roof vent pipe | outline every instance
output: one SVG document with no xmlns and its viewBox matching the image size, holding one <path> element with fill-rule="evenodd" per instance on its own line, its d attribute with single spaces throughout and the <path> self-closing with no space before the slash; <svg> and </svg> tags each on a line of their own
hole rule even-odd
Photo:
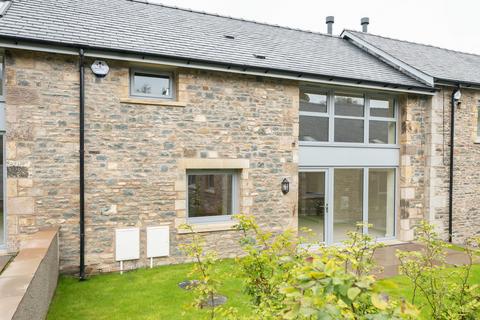
<svg viewBox="0 0 480 320">
<path fill-rule="evenodd" d="M 362 32 L 367 33 L 368 31 L 369 19 L 368 17 L 365 17 L 361 18 L 361 20 Z"/>
<path fill-rule="evenodd" d="M 327 16 L 326 19 L 327 29 L 327 33 L 330 35 L 332 35 L 333 31 L 334 17 L 335 16 Z"/>
</svg>

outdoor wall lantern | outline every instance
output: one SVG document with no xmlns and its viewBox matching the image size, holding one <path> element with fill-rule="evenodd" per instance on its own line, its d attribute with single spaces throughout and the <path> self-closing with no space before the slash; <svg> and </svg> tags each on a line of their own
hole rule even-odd
<svg viewBox="0 0 480 320">
<path fill-rule="evenodd" d="M 289 191 L 289 182 L 286 178 L 284 179 L 283 180 L 281 184 L 281 190 L 284 195 L 288 193 Z"/>
</svg>

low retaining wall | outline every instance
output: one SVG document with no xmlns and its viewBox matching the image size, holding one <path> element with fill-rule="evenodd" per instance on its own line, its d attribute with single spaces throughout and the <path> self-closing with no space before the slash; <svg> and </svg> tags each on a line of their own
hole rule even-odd
<svg viewBox="0 0 480 320">
<path fill-rule="evenodd" d="M 59 272 L 58 239 L 58 228 L 52 228 L 37 232 L 30 237 L 22 246 L 18 254 L 11 263 L 0 276 L 0 320 L 7 320 L 14 319 L 17 320 L 30 320 L 45 319 L 52 298 L 56 288 Z"/>
</svg>

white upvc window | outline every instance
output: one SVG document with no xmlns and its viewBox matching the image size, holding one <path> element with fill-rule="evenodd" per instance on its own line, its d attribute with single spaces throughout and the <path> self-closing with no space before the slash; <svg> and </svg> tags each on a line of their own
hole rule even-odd
<svg viewBox="0 0 480 320">
<path fill-rule="evenodd" d="M 4 58 L 1 51 L 0 52 L 0 101 L 4 101 L 4 81 L 5 83 L 4 76 Z"/>
<path fill-rule="evenodd" d="M 150 70 L 136 69 L 131 69 L 130 74 L 130 95 L 133 97 L 154 98 L 167 99 L 174 99 L 174 81 L 172 73 L 164 72 L 158 72 Z"/>
<path fill-rule="evenodd" d="M 188 222 L 195 223 L 225 221 L 231 220 L 231 216 L 239 213 L 239 170 L 202 170 L 196 169 L 194 170 L 187 170 L 187 212 Z"/>
<path fill-rule="evenodd" d="M 304 144 L 339 144 L 392 145 L 397 145 L 397 120 L 398 116 L 396 99 L 392 96 L 376 94 L 375 95 L 345 91 L 334 91 L 300 90 L 300 121 L 299 140 Z"/>
</svg>

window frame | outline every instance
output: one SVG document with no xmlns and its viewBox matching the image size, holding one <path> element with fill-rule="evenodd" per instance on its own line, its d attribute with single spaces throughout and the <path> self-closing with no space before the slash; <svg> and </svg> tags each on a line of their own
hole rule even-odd
<svg viewBox="0 0 480 320">
<path fill-rule="evenodd" d="M 0 51 L 0 102 L 5 102 L 5 60 L 4 53 L 1 49 Z"/>
<path fill-rule="evenodd" d="M 0 146 L 3 151 L 3 157 L 0 164 L 1 166 L 0 171 L 1 169 L 3 174 L 2 178 L 3 184 L 3 189 L 1 193 L 0 193 L 3 198 L 3 208 L 2 206 L 3 212 L 3 234 L 0 234 L 0 249 L 4 249 L 7 247 L 8 235 L 8 221 L 7 216 L 8 218 L 7 205 L 7 177 L 6 154 L 6 134 L 3 130 L 1 133 L 0 131 L 1 141 Z"/>
<path fill-rule="evenodd" d="M 352 90 L 340 89 L 337 90 L 333 89 L 327 90 L 319 88 L 306 87 L 300 89 L 300 92 L 323 94 L 327 94 L 327 113 L 318 113 L 299 111 L 299 115 L 329 117 L 328 141 L 307 141 L 299 140 L 299 146 L 334 146 L 357 147 L 390 148 L 399 148 L 399 115 L 398 96 L 393 94 L 364 92 Z M 363 142 L 335 142 L 335 119 L 341 119 L 364 120 L 364 133 Z M 350 94 L 354 96 L 362 95 L 364 99 L 364 113 L 363 117 L 351 116 L 335 115 L 335 97 L 337 92 L 344 97 Z M 370 143 L 370 120 L 374 121 L 395 122 L 395 143 Z M 370 116 L 370 100 L 374 100 L 387 99 L 392 99 L 393 102 L 394 118 Z"/>
<path fill-rule="evenodd" d="M 176 95 L 175 86 L 174 84 L 175 80 L 174 74 L 173 72 L 154 70 L 150 69 L 134 68 L 130 68 L 129 94 L 133 98 L 155 99 L 174 100 Z M 144 94 L 139 94 L 134 92 L 135 76 L 137 74 L 141 74 L 145 76 L 157 77 L 162 76 L 168 76 L 170 82 L 169 87 L 170 94 L 167 96 L 148 95 Z"/>
<path fill-rule="evenodd" d="M 239 214 L 240 210 L 240 171 L 233 169 L 187 169 L 186 174 L 186 205 L 185 209 L 186 213 L 186 219 L 187 223 L 198 224 L 205 223 L 226 222 L 231 221 L 234 214 Z M 232 201 L 231 214 L 225 215 L 208 216 L 200 217 L 189 217 L 189 186 L 188 182 L 190 176 L 195 175 L 211 175 L 213 174 L 232 174 Z M 208 192 L 208 188 L 204 190 Z"/>
<path fill-rule="evenodd" d="M 300 108 L 301 101 L 299 99 L 299 117 L 302 116 L 314 117 L 327 118 L 329 127 L 327 133 L 328 137 L 328 141 L 309 141 L 310 142 L 317 143 L 326 143 L 330 141 L 331 133 L 331 129 L 330 131 L 331 125 L 330 114 L 331 106 L 330 99 L 330 95 L 328 90 L 324 90 L 318 89 L 316 90 L 309 90 L 309 92 L 308 93 L 320 95 L 325 95 L 326 97 L 326 112 L 301 111 Z M 301 141 L 304 142 L 308 142 L 308 141 Z M 302 92 L 302 90 L 299 91 Z"/>
</svg>

